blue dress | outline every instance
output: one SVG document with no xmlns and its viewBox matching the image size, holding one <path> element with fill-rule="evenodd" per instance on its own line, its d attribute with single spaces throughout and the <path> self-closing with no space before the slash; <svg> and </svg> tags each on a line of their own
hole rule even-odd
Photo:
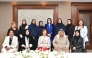
<svg viewBox="0 0 92 58">
<path fill-rule="evenodd" d="M 53 40 L 55 35 L 53 34 L 55 34 L 54 29 L 54 25 L 52 24 L 50 24 L 50 26 L 47 24 L 45 24 L 45 28 L 47 29 L 47 34 L 50 34 L 51 32 L 51 38 L 50 36 L 51 44 Z"/>
</svg>

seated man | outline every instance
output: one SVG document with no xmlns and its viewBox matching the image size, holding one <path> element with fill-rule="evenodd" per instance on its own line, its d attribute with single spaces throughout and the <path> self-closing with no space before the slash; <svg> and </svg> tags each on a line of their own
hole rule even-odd
<svg viewBox="0 0 92 58">
<path fill-rule="evenodd" d="M 60 29 L 58 33 L 55 37 L 53 41 L 54 50 L 61 52 L 69 52 L 69 48 L 68 50 L 69 46 L 69 43 L 68 38 L 67 38 L 63 29 Z"/>
<path fill-rule="evenodd" d="M 4 42 L 3 43 L 3 47 L 1 51 L 3 53 L 13 53 L 17 51 L 18 43 L 18 39 L 15 35 L 14 37 L 14 31 L 12 30 L 9 31 L 9 36 L 6 36 Z"/>
</svg>

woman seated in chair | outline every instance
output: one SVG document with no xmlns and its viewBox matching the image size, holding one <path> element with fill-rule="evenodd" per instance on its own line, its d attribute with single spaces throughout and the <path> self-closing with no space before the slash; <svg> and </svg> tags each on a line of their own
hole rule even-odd
<svg viewBox="0 0 92 58">
<path fill-rule="evenodd" d="M 80 30 L 75 30 L 75 35 L 72 39 L 71 45 L 72 43 L 71 48 L 72 52 L 83 52 L 83 39 L 80 35 Z"/>
<path fill-rule="evenodd" d="M 50 43 L 50 39 L 47 35 L 47 31 L 48 30 L 44 29 L 42 31 L 42 36 L 39 37 L 38 44 L 38 48 L 37 49 L 41 51 L 45 51 L 50 49 L 51 45 Z"/>
<path fill-rule="evenodd" d="M 28 49 L 33 50 L 34 45 L 33 44 L 34 41 L 32 35 L 31 37 L 28 29 L 26 29 L 25 32 L 25 36 L 23 38 L 22 43 L 21 47 L 22 45 L 22 50 Z"/>
<path fill-rule="evenodd" d="M 2 50 L 0 51 L 3 53 L 12 53 L 17 52 L 18 48 L 18 39 L 15 35 L 14 37 L 14 30 L 10 29 L 9 32 L 9 36 L 6 36 L 2 46 L 3 46 Z"/>
</svg>

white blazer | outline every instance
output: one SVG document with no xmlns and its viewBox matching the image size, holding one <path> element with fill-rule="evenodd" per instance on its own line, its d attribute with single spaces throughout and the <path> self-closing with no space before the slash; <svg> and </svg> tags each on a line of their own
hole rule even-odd
<svg viewBox="0 0 92 58">
<path fill-rule="evenodd" d="M 6 46 L 11 47 L 13 48 L 11 52 L 16 52 L 18 49 L 18 38 L 15 36 L 13 36 L 13 39 L 11 45 L 9 45 L 9 41 L 10 37 L 8 36 L 6 36 L 2 46 L 4 47 L 2 48 L 1 52 L 5 52 L 5 48 Z M 7 50 L 7 52 L 8 52 L 8 51 Z"/>
</svg>

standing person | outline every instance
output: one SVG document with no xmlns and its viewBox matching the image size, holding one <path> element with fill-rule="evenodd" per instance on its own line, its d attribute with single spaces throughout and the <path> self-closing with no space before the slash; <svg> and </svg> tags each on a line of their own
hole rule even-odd
<svg viewBox="0 0 92 58">
<path fill-rule="evenodd" d="M 22 45 L 22 50 L 28 49 L 33 50 L 34 44 L 33 45 L 34 41 L 34 40 L 32 36 L 31 37 L 28 29 L 26 29 L 25 32 L 25 36 L 23 38 L 22 43 L 21 47 Z"/>
<path fill-rule="evenodd" d="M 27 26 L 27 23 L 25 19 L 24 20 L 23 18 L 22 23 L 19 28 L 19 34 L 21 38 L 25 35 L 25 30 Z"/>
<path fill-rule="evenodd" d="M 3 53 L 12 53 L 17 52 L 18 46 L 18 37 L 14 36 L 14 32 L 11 28 L 9 31 L 9 36 L 6 36 L 2 46 L 3 46 L 2 50 L 0 51 Z"/>
<path fill-rule="evenodd" d="M 88 35 L 88 31 L 87 26 L 84 25 L 84 21 L 83 20 L 79 20 L 78 26 L 75 27 L 75 30 L 80 30 L 80 34 L 83 39 L 83 42 L 84 44 L 83 45 L 85 50 L 85 43 L 89 41 L 88 38 L 87 33 Z"/>
<path fill-rule="evenodd" d="M 38 50 L 45 51 L 50 49 L 51 48 L 50 37 L 47 36 L 47 31 L 48 30 L 44 29 L 42 31 L 42 36 L 39 37 L 38 44 Z"/>
<path fill-rule="evenodd" d="M 43 33 L 41 33 L 44 28 L 43 23 L 43 21 L 39 21 L 38 32 L 38 37 L 43 35 L 41 34 Z"/>
<path fill-rule="evenodd" d="M 34 46 L 35 44 L 34 51 L 37 47 L 38 39 L 37 39 L 38 27 L 36 24 L 36 20 L 34 19 L 32 19 L 32 21 L 28 28 L 29 31 L 31 36 L 32 36 L 35 41 L 34 42 Z"/>
<path fill-rule="evenodd" d="M 21 51 L 22 49 L 21 45 L 22 43 L 22 39 L 25 35 L 25 31 L 27 24 L 26 20 L 24 18 L 22 21 L 22 24 L 19 28 L 19 37 L 20 35 L 19 39 L 20 38 L 19 42 L 19 46 L 18 51 Z"/>
<path fill-rule="evenodd" d="M 11 28 L 8 29 L 7 36 L 9 36 L 9 31 L 12 29 L 14 31 L 14 35 L 18 37 L 19 37 L 19 34 L 16 23 L 14 22 L 11 23 Z M 19 39 L 18 40 L 19 42 Z"/>
<path fill-rule="evenodd" d="M 68 18 L 66 28 L 66 32 L 65 33 L 68 38 L 68 39 L 70 43 L 70 47 L 71 45 L 71 41 L 73 36 L 74 30 L 74 24 L 73 26 L 72 21 L 73 20 L 69 19 Z M 70 49 L 70 48 L 69 47 L 69 49 Z"/>
<path fill-rule="evenodd" d="M 52 42 L 54 37 L 54 24 L 53 26 L 51 18 L 48 18 L 47 20 L 47 24 L 45 24 L 45 28 L 47 29 L 47 34 L 50 38 L 51 44 L 51 52 L 53 48 Z"/>
<path fill-rule="evenodd" d="M 59 30 L 62 29 L 63 29 L 65 33 L 66 28 L 65 30 L 65 25 L 62 23 L 62 19 L 60 18 L 58 18 L 58 22 L 56 26 L 55 27 L 55 35 L 57 35 Z"/>
<path fill-rule="evenodd" d="M 75 34 L 72 39 L 71 44 L 72 50 L 71 48 L 72 52 L 83 52 L 83 39 L 80 35 L 80 30 L 75 30 Z"/>
<path fill-rule="evenodd" d="M 53 42 L 54 50 L 61 52 L 65 51 L 63 52 L 69 52 L 69 41 L 66 35 L 65 34 L 64 30 L 62 29 L 60 29 L 58 33 L 54 38 Z"/>
</svg>

